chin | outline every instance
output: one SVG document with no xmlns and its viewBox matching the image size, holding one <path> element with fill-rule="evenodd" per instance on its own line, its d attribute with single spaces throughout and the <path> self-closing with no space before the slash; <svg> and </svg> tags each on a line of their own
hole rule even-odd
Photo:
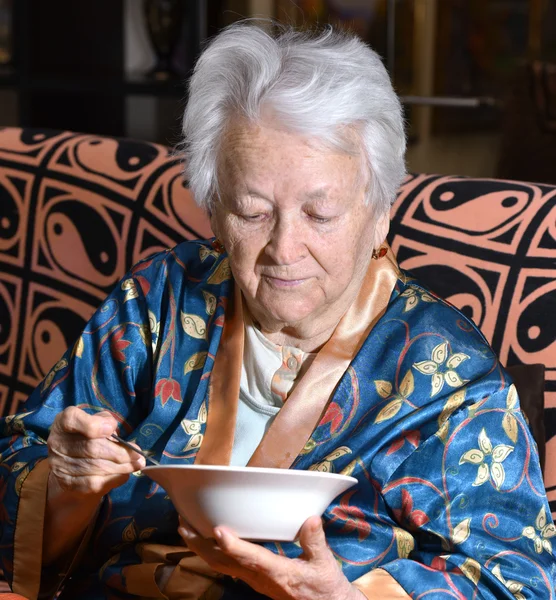
<svg viewBox="0 0 556 600">
<path fill-rule="evenodd" d="M 278 323 L 290 324 L 292 325 L 307 319 L 316 311 L 316 307 L 303 305 L 298 305 L 292 301 L 290 306 L 285 306 L 287 301 L 281 302 L 272 301 L 268 303 L 263 303 L 260 305 L 260 309 L 267 318 Z"/>
</svg>

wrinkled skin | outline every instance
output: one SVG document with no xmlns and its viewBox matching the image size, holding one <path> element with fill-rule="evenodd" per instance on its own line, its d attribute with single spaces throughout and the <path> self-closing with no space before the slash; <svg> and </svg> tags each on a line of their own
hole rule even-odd
<svg viewBox="0 0 556 600">
<path fill-rule="evenodd" d="M 362 173 L 362 157 L 322 147 L 271 124 L 255 126 L 237 119 L 225 135 L 219 174 L 220 199 L 214 203 L 211 220 L 213 230 L 228 252 L 234 278 L 240 287 L 250 311 L 266 336 L 277 344 L 297 346 L 305 351 L 313 351 L 325 342 L 355 298 L 367 270 L 373 252 L 385 239 L 389 224 L 388 215 L 376 215 L 372 203 L 365 204 L 368 180 Z"/>
<path fill-rule="evenodd" d="M 315 351 L 325 343 L 355 298 L 368 268 L 373 252 L 385 240 L 389 223 L 388 215 L 377 215 L 372 205 L 365 202 L 369 182 L 362 174 L 362 157 L 325 148 L 279 128 L 271 121 L 257 127 L 237 119 L 225 135 L 219 174 L 220 199 L 212 207 L 212 227 L 228 253 L 234 278 L 241 289 L 249 310 L 265 335 L 277 344 L 296 346 L 307 352 Z M 365 597 L 343 574 L 327 544 L 320 519 L 312 516 L 300 531 L 301 557 L 294 559 L 279 556 L 260 546 L 240 539 L 223 526 L 215 530 L 215 541 L 203 538 L 184 522 L 178 531 L 187 545 L 217 571 L 241 579 L 254 589 L 276 600 L 357 600 Z"/>
<path fill-rule="evenodd" d="M 125 482 L 131 473 L 145 467 L 145 459 L 137 453 L 107 439 L 117 429 L 117 420 L 108 412 L 91 415 L 76 407 L 71 406 L 59 413 L 54 420 L 48 440 L 48 457 L 50 469 L 49 486 L 55 486 L 66 492 L 71 491 L 77 494 L 101 496 Z"/>
<path fill-rule="evenodd" d="M 305 522 L 300 531 L 299 542 L 303 551 L 299 558 L 292 559 L 277 555 L 263 547 L 240 539 L 230 530 L 224 527 L 215 528 L 215 540 L 205 539 L 181 519 L 178 531 L 187 546 L 205 560 L 211 568 L 224 574 L 241 579 L 255 590 L 275 600 L 364 600 L 366 596 L 346 579 L 327 545 L 320 517 L 311 517 Z"/>
</svg>

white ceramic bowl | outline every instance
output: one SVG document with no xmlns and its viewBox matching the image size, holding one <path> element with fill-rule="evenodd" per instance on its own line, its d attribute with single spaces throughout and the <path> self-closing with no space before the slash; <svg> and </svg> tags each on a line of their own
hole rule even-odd
<svg viewBox="0 0 556 600">
<path fill-rule="evenodd" d="M 148 466 L 142 471 L 166 490 L 179 514 L 204 537 L 213 537 L 213 528 L 220 525 L 229 526 L 239 537 L 252 540 L 285 541 L 295 541 L 300 528 L 306 519 L 313 515 L 321 515 L 336 497 L 357 483 L 357 479 L 349 476 L 313 471 L 247 467 L 232 467 L 205 465 L 177 465 L 173 466 Z"/>
</svg>

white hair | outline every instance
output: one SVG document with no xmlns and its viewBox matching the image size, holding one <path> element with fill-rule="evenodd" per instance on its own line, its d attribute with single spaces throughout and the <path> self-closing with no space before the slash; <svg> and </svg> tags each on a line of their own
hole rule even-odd
<svg viewBox="0 0 556 600">
<path fill-rule="evenodd" d="M 402 109 L 380 57 L 355 35 L 333 29 L 329 26 L 321 31 L 298 31 L 288 26 L 280 26 L 277 35 L 271 35 L 259 27 L 237 22 L 218 33 L 203 52 L 198 60 L 189 84 L 189 97 L 183 120 L 185 174 L 197 203 L 208 210 L 220 192 L 217 177 L 221 142 L 230 119 L 240 116 L 255 124 L 260 123 L 263 108 L 271 110 L 274 117 L 286 130 L 353 154 L 353 145 L 346 134 L 346 128 L 356 131 L 360 141 L 357 153 L 362 153 L 363 163 L 368 169 L 369 191 L 366 200 L 373 202 L 379 214 L 389 210 L 406 172 L 404 159 L 406 144 Z"/>
</svg>

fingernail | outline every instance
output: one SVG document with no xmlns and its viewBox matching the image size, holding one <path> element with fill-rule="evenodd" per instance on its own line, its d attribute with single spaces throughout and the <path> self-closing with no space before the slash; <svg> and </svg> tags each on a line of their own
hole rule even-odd
<svg viewBox="0 0 556 600">
<path fill-rule="evenodd" d="M 190 531 L 183 527 L 179 527 L 178 530 L 179 534 L 184 538 L 189 539 L 192 537 L 192 533 Z"/>
<path fill-rule="evenodd" d="M 146 460 L 143 456 L 140 457 L 134 461 L 134 464 L 141 468 L 144 468 L 146 465 Z"/>
<path fill-rule="evenodd" d="M 114 429 L 114 427 L 112 423 L 108 422 L 101 424 L 101 433 L 104 435 L 109 435 L 113 433 Z"/>
<path fill-rule="evenodd" d="M 215 537 L 218 541 L 222 540 L 223 536 L 222 531 L 219 529 L 215 529 L 214 531 Z"/>
</svg>

